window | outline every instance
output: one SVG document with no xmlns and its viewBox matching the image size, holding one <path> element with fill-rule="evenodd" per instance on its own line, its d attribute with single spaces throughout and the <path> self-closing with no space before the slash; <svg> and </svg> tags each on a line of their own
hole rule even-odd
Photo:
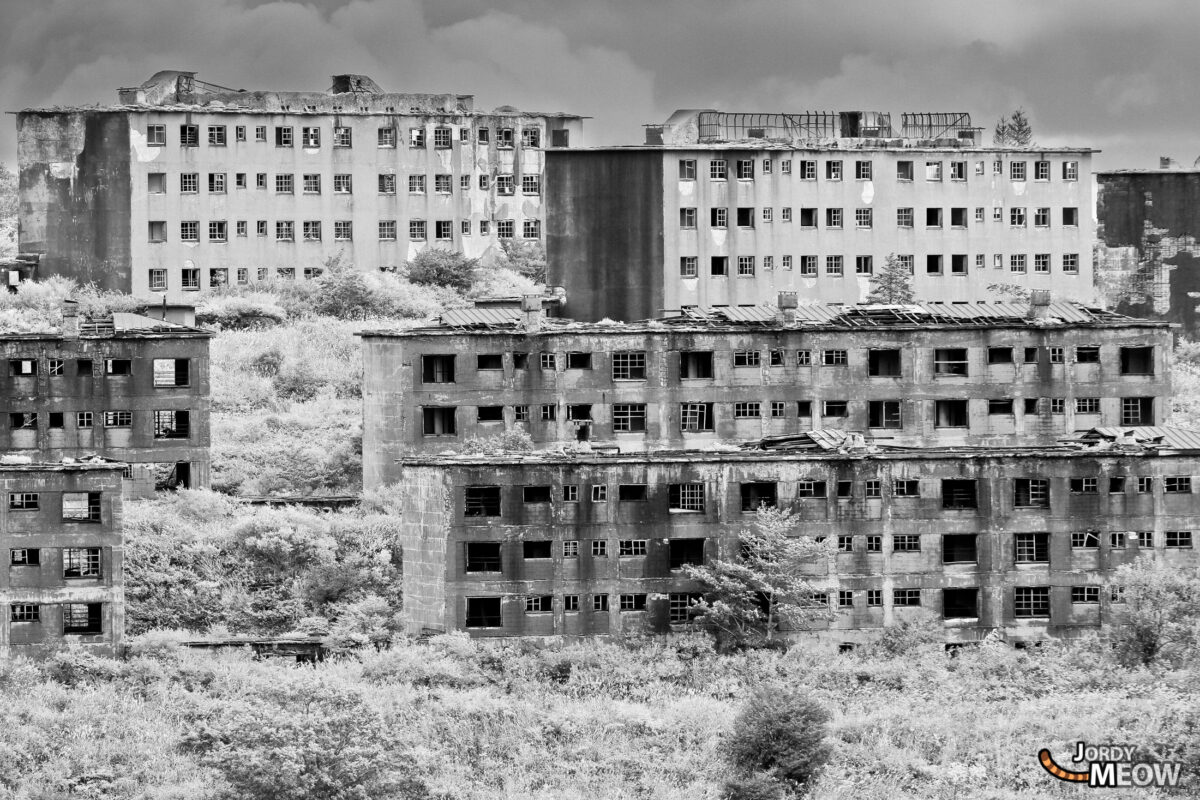
<svg viewBox="0 0 1200 800">
<path fill-rule="evenodd" d="M 1093 529 L 1082 531 L 1075 531 L 1071 532 L 1071 547 L 1074 549 L 1098 549 L 1100 544 L 1098 531 Z"/>
<path fill-rule="evenodd" d="M 802 277 L 816 277 L 818 274 L 818 257 L 814 255 L 803 255 L 801 258 L 801 266 L 800 273 Z M 790 258 L 785 256 L 785 259 Z"/>
<path fill-rule="evenodd" d="M 873 274 L 873 256 L 856 256 L 855 263 L 855 275 L 869 275 Z"/>
<path fill-rule="evenodd" d="M 910 207 L 897 208 L 897 226 L 903 228 L 910 228 L 914 227 L 914 209 Z"/>
<path fill-rule="evenodd" d="M 1188 476 L 1168 476 L 1163 479 L 1165 493 L 1191 493 L 1192 489 L 1191 484 L 1191 478 Z"/>
<path fill-rule="evenodd" d="M 648 540 L 642 539 L 637 540 L 619 540 L 618 545 L 618 557 L 643 557 L 647 555 L 647 544 Z M 645 487 L 641 486 L 643 493 L 643 500 Z"/>
<path fill-rule="evenodd" d="M 965 181 L 967 178 L 967 163 L 964 161 L 950 161 L 950 179 L 953 181 Z"/>
<path fill-rule="evenodd" d="M 602 484 L 600 485 L 593 485 L 591 489 L 591 500 L 594 502 L 607 502 L 607 486 Z M 593 555 L 604 555 L 604 543 L 601 539 L 599 542 L 600 548 L 599 554 L 596 547 L 597 542 L 593 542 Z"/>
<path fill-rule="evenodd" d="M 464 516 L 500 516 L 501 510 L 500 487 L 496 486 L 469 486 L 465 488 L 464 503 Z"/>
<path fill-rule="evenodd" d="M 736 174 L 738 179 L 745 179 L 752 180 L 754 177 L 754 160 L 736 160 Z"/>
<path fill-rule="evenodd" d="M 873 224 L 873 209 L 869 208 L 856 208 L 855 213 L 856 227 L 862 229 L 867 228 L 871 228 Z"/>
<path fill-rule="evenodd" d="M 440 149 L 446 149 L 451 147 L 452 143 L 452 139 L 453 129 L 449 127 L 439 126 L 434 129 L 433 143 L 435 148 Z"/>
<path fill-rule="evenodd" d="M 737 226 L 741 228 L 754 228 L 754 208 L 740 207 L 736 209 L 736 216 Z"/>
<path fill-rule="evenodd" d="M 1047 207 L 1039 207 L 1034 210 L 1033 222 L 1035 227 L 1048 227 L 1050 223 L 1050 209 Z"/>
<path fill-rule="evenodd" d="M 832 276 L 839 276 L 843 275 L 843 257 L 839 255 L 835 256 L 826 256 L 826 274 Z"/>
<path fill-rule="evenodd" d="M 942 208 L 926 208 L 926 228 L 941 228 L 943 223 Z"/>
<path fill-rule="evenodd" d="M 236 222 L 236 230 L 237 236 L 242 237 L 246 237 L 248 232 L 247 225 L 247 221 L 241 220 Z"/>
<path fill-rule="evenodd" d="M 103 414 L 104 426 L 107 428 L 126 428 L 132 426 L 132 411 L 105 411 Z"/>
<path fill-rule="evenodd" d="M 10 422 L 10 427 L 15 430 L 24 429 L 36 429 L 37 425 L 37 412 L 10 412 L 9 416 Z"/>
<path fill-rule="evenodd" d="M 799 163 L 799 176 L 801 180 L 816 180 L 817 174 L 817 162 L 814 160 L 801 160 Z M 784 172 L 790 172 L 790 169 L 784 168 Z M 785 161 L 784 164 L 789 166 L 790 162 Z"/>
<path fill-rule="evenodd" d="M 395 194 L 396 190 L 396 176 L 393 174 L 378 174 L 378 192 L 381 194 Z"/>
<path fill-rule="evenodd" d="M 514 148 L 514 130 L 510 128 L 498 128 L 497 147 L 501 149 L 510 149 Z"/>
<path fill-rule="evenodd" d="M 290 221 L 276 221 L 276 241 L 290 241 L 294 240 L 294 222 Z"/>
<path fill-rule="evenodd" d="M 99 522 L 101 518 L 101 494 L 97 492 L 64 492 L 62 496 L 62 517 L 64 521 L 78 521 Z"/>
<path fill-rule="evenodd" d="M 1014 594 L 1014 613 L 1017 618 L 1050 617 L 1050 592 L 1049 587 L 1015 587 Z"/>
<path fill-rule="evenodd" d="M 607 612 L 609 609 L 608 598 L 608 594 L 597 594 L 592 596 L 592 610 L 595 612 Z"/>
<path fill-rule="evenodd" d="M 426 221 L 414 219 L 409 221 L 409 239 L 416 241 L 422 241 L 426 240 Z"/>
<path fill-rule="evenodd" d="M 761 507 L 775 508 L 777 504 L 777 485 L 773 482 L 750 482 L 741 484 L 740 488 L 741 502 L 741 511 L 746 512 L 755 512 Z"/>
<path fill-rule="evenodd" d="M 208 189 L 209 193 L 223 194 L 226 193 L 227 177 L 226 173 L 209 173 L 207 177 L 208 181 Z"/>
<path fill-rule="evenodd" d="M 832 349 L 822 351 L 822 365 L 827 366 L 845 366 L 848 362 L 847 350 L 840 350 Z"/>
<path fill-rule="evenodd" d="M 424 148 L 426 145 L 426 132 L 424 128 L 411 128 L 409 131 L 409 146 L 415 148 Z M 511 148 L 511 141 L 509 145 Z"/>
<path fill-rule="evenodd" d="M 855 176 L 856 180 L 872 180 L 872 162 L 868 160 L 859 160 L 855 162 Z"/>
<path fill-rule="evenodd" d="M 1071 602 L 1074 604 L 1099 604 L 1099 586 L 1073 586 L 1071 589 Z"/>
<path fill-rule="evenodd" d="M 1068 227 L 1078 227 L 1078 209 L 1074 207 L 1064 207 L 1062 210 L 1063 226 Z"/>
<path fill-rule="evenodd" d="M 883 605 L 882 598 L 882 590 L 876 589 L 871 590 L 867 590 L 867 607 L 880 607 Z"/>
<path fill-rule="evenodd" d="M 397 238 L 396 229 L 396 220 L 380 220 L 378 223 L 378 239 L 382 241 L 393 241 Z"/>
<path fill-rule="evenodd" d="M 1026 210 L 1022 207 L 1014 207 L 1010 209 L 1010 227 L 1025 227 L 1026 223 Z"/>
<path fill-rule="evenodd" d="M 1013 401 L 1010 399 L 988 399 L 988 415 L 1011 415 L 1014 413 L 1013 408 Z"/>
<path fill-rule="evenodd" d="M 456 407 L 424 407 L 422 411 L 423 425 L 423 436 L 451 436 L 456 435 Z"/>
<path fill-rule="evenodd" d="M 612 354 L 612 379 L 617 380 L 644 380 L 646 376 L 646 356 L 644 351 L 619 351 Z"/>
<path fill-rule="evenodd" d="M 553 611 L 553 595 L 538 595 L 536 596 L 528 596 L 525 598 L 526 602 L 525 610 L 527 614 L 532 613 L 545 613 Z"/>
<path fill-rule="evenodd" d="M 711 379 L 713 375 L 713 353 L 709 351 L 680 351 L 680 379 Z"/>
<path fill-rule="evenodd" d="M 165 125 L 158 124 L 147 125 L 146 142 L 147 146 L 165 146 Z"/>
<path fill-rule="evenodd" d="M 771 417 L 776 418 L 781 418 L 786 416 L 786 404 L 781 401 L 771 401 Z"/>
<path fill-rule="evenodd" d="M 214 242 L 223 242 L 227 241 L 227 225 L 226 221 L 210 221 L 208 231 L 208 240 Z"/>
<path fill-rule="evenodd" d="M 17 492 L 19 493 L 10 493 L 8 507 L 10 511 L 27 510 L 38 510 L 39 506 L 39 493 Z"/>
<path fill-rule="evenodd" d="M 927 181 L 942 181 L 943 167 L 940 161 L 935 162 L 926 162 L 925 169 L 925 177 Z"/>
<path fill-rule="evenodd" d="M 321 174 L 303 174 L 303 192 L 307 194 L 321 194 Z"/>
<path fill-rule="evenodd" d="M 893 606 L 921 606 L 921 589 L 916 589 L 908 588 L 906 589 L 893 589 Z"/>
<path fill-rule="evenodd" d="M 897 161 L 897 181 L 912 181 L 914 175 L 913 162 L 910 160 Z"/>
<path fill-rule="evenodd" d="M 485 422 L 503 422 L 504 417 L 502 406 L 477 406 L 477 421 L 482 423 Z"/>
<path fill-rule="evenodd" d="M 1078 363 L 1099 363 L 1100 359 L 1100 348 L 1097 346 L 1077 346 L 1075 353 L 1075 361 Z"/>
<path fill-rule="evenodd" d="M 540 220 L 532 219 L 527 219 L 523 221 L 523 238 L 530 239 L 539 239 L 541 234 Z M 443 238 L 450 238 L 448 236 Z"/>
<path fill-rule="evenodd" d="M 713 431 L 714 426 L 713 403 L 681 403 L 680 410 L 680 421 L 681 431 L 690 432 Z"/>
<path fill-rule="evenodd" d="M 1076 398 L 1076 414 L 1100 414 L 1100 403 L 1099 398 Z"/>
<path fill-rule="evenodd" d="M 1064 273 L 1069 274 L 1077 274 L 1079 270 L 1079 258 L 1078 254 L 1063 254 L 1062 259 L 1062 268 Z"/>
<path fill-rule="evenodd" d="M 352 194 L 352 175 L 348 174 L 335 174 L 333 178 L 333 192 L 339 194 Z"/>
<path fill-rule="evenodd" d="M 153 373 L 153 386 L 158 387 L 177 387 L 189 385 L 189 359 L 171 359 L 153 359 L 152 363 Z"/>
<path fill-rule="evenodd" d="M 978 618 L 978 588 L 973 587 L 965 588 L 948 588 L 943 590 L 943 617 L 947 619 L 968 618 Z"/>
<path fill-rule="evenodd" d="M 184 124 L 180 126 L 180 147 L 197 147 L 199 139 L 199 129 L 197 125 Z"/>
<path fill-rule="evenodd" d="M 673 624 L 684 624 L 690 621 L 690 607 L 699 600 L 700 595 L 696 593 L 670 593 L 668 597 L 669 607 L 668 623 Z"/>
<path fill-rule="evenodd" d="M 62 552 L 64 578 L 95 578 L 101 576 L 101 548 L 64 548 Z"/>
<path fill-rule="evenodd" d="M 934 350 L 934 367 L 935 375 L 942 376 L 965 376 L 969 375 L 968 352 L 966 348 L 943 348 Z"/>
<path fill-rule="evenodd" d="M 976 480 L 968 479 L 942 479 L 942 487 L 943 509 L 973 509 L 977 508 Z"/>
<path fill-rule="evenodd" d="M 422 383 L 455 383 L 455 355 L 425 355 L 421 357 L 422 363 Z"/>
<path fill-rule="evenodd" d="M 15 377 L 27 377 L 36 376 L 38 363 L 37 359 L 15 359 L 9 361 L 9 375 Z"/>
<path fill-rule="evenodd" d="M 669 491 L 669 507 L 670 511 L 691 512 L 704 512 L 705 498 L 704 484 L 699 483 L 670 484 Z"/>
<path fill-rule="evenodd" d="M 452 192 L 452 175 L 444 174 L 435 175 L 435 193 L 448 194 Z"/>
<path fill-rule="evenodd" d="M 942 563 L 973 563 L 977 561 L 976 534 L 947 534 L 942 536 Z"/>
<path fill-rule="evenodd" d="M 1165 547 L 1175 549 L 1192 549 L 1192 535 L 1190 531 L 1165 531 Z"/>
<path fill-rule="evenodd" d="M 467 597 L 466 604 L 465 628 L 486 628 L 491 627 L 498 628 L 503 626 L 501 607 L 501 597 Z"/>
<path fill-rule="evenodd" d="M 1050 254 L 1034 254 L 1034 273 L 1047 274 L 1050 272 Z"/>
<path fill-rule="evenodd" d="M 967 209 L 964 207 L 952 207 L 950 210 L 950 223 L 951 227 L 961 229 L 967 227 Z"/>
<path fill-rule="evenodd" d="M 679 180 L 696 180 L 696 169 L 697 163 L 695 159 L 680 159 L 678 163 L 679 171 Z"/>
<path fill-rule="evenodd" d="M 1026 180 L 1026 162 L 1022 161 L 1014 161 L 1010 163 L 1010 178 L 1014 181 L 1022 181 Z"/>
<path fill-rule="evenodd" d="M 181 288 L 185 290 L 198 290 L 200 287 L 200 277 L 198 268 L 186 268 L 181 270 Z"/>
<path fill-rule="evenodd" d="M 842 180 L 842 162 L 839 160 L 826 161 L 826 180 L 837 181 Z"/>
<path fill-rule="evenodd" d="M 199 184 L 198 181 L 198 173 L 180 173 L 180 193 L 197 193 Z"/>
<path fill-rule="evenodd" d="M 277 126 L 275 129 L 275 147 L 293 147 L 293 129 L 289 126 Z"/>
<path fill-rule="evenodd" d="M 985 220 L 985 207 L 976 207 L 974 217 L 976 223 L 983 223 Z M 978 259 L 978 264 L 981 268 L 983 265 L 982 260 L 984 256 L 981 255 L 977 257 Z"/>
<path fill-rule="evenodd" d="M 294 192 L 294 176 L 291 174 L 277 174 L 275 178 L 275 192 L 289 194 Z"/>
<path fill-rule="evenodd" d="M 1020 508 L 1049 508 L 1049 481 L 1045 479 L 1017 478 L 1014 482 L 1014 506 Z"/>
<path fill-rule="evenodd" d="M 1064 363 L 1064 349 L 1061 347 L 1049 347 L 1049 360 L 1051 364 L 1060 363 L 1058 364 Z"/>
<path fill-rule="evenodd" d="M 577 558 L 579 555 L 579 542 L 576 540 L 568 540 L 562 542 L 562 556 L 565 558 Z M 572 488 L 577 490 L 577 487 L 572 486 Z"/>
<path fill-rule="evenodd" d="M 528 195 L 540 195 L 540 176 L 536 174 L 532 175 L 527 174 L 522 176 L 522 193 Z"/>
<path fill-rule="evenodd" d="M 1049 533 L 1016 533 L 1014 537 L 1015 549 L 1015 563 L 1047 563 L 1049 559 Z"/>
<path fill-rule="evenodd" d="M 893 482 L 893 495 L 897 497 L 915 497 L 919 496 L 919 480 L 897 480 Z"/>
<path fill-rule="evenodd" d="M 508 239 L 514 238 L 515 225 L 514 220 L 501 220 L 497 222 L 497 238 Z"/>
<path fill-rule="evenodd" d="M 899 429 L 903 427 L 902 423 L 901 400 L 875 400 L 868 403 L 868 426 L 872 428 L 884 428 Z"/>
<path fill-rule="evenodd" d="M 757 402 L 736 402 L 734 405 L 734 418 L 757 418 L 761 417 L 761 404 Z"/>
<path fill-rule="evenodd" d="M 680 273 L 681 277 L 688 278 L 698 277 L 698 258 L 694 256 L 686 257 L 680 258 Z"/>
<path fill-rule="evenodd" d="M 727 176 L 727 162 L 724 160 L 712 160 L 709 165 L 709 176 L 711 180 L 726 180 Z"/>
<path fill-rule="evenodd" d="M 132 359 L 105 359 L 105 375 L 112 376 L 128 375 L 132 374 Z"/>
<path fill-rule="evenodd" d="M 710 226 L 713 228 L 727 228 L 728 210 L 724 208 L 714 208 L 710 210 Z"/>
<path fill-rule="evenodd" d="M 541 421 L 554 421 L 556 418 L 556 405 L 548 404 L 540 405 L 540 417 Z"/>
<path fill-rule="evenodd" d="M 920 536 L 915 534 L 898 534 L 893 536 L 893 550 L 897 552 L 918 552 L 921 550 L 920 543 Z"/>
<path fill-rule="evenodd" d="M 552 352 L 542 352 L 540 355 L 540 368 L 544 370 L 556 370 L 557 368 L 556 354 Z"/>
<path fill-rule="evenodd" d="M 63 634 L 99 634 L 103 632 L 103 603 L 68 603 L 62 605 L 63 619 Z"/>
<path fill-rule="evenodd" d="M 1078 161 L 1065 161 L 1062 165 L 1062 179 L 1068 181 L 1073 181 L 1078 180 Z"/>
<path fill-rule="evenodd" d="M 817 215 L 818 209 L 814 208 L 800 208 L 800 224 L 802 228 L 815 228 L 817 225 Z"/>
<path fill-rule="evenodd" d="M 350 241 L 353 239 L 352 232 L 352 221 L 334 221 L 334 239 L 337 241 Z"/>
<path fill-rule="evenodd" d="M 838 229 L 842 228 L 842 208 L 826 208 L 826 228 Z"/>
<path fill-rule="evenodd" d="M 33 623 L 40 622 L 40 606 L 36 604 L 24 603 L 15 603 L 10 605 L 10 621 L 14 623 L 23 623 L 21 622 Z"/>
<path fill-rule="evenodd" d="M 866 541 L 866 552 L 871 553 L 882 553 L 882 536 L 878 535 L 869 535 L 865 537 Z"/>
<path fill-rule="evenodd" d="M 1128 397 L 1121 399 L 1121 425 L 1154 425 L 1154 397 Z"/>
<path fill-rule="evenodd" d="M 733 355 L 733 365 L 736 367 L 759 367 L 761 364 L 761 353 L 758 351 L 735 351 Z"/>
</svg>

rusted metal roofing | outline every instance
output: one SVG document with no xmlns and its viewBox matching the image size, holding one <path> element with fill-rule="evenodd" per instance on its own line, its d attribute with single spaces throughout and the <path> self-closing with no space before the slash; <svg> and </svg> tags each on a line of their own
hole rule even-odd
<svg viewBox="0 0 1200 800">
<path fill-rule="evenodd" d="M 475 307 L 469 308 L 448 310 L 440 316 L 440 322 L 444 325 L 458 327 L 501 326 L 506 327 L 518 324 L 522 318 L 522 311 L 518 308 L 492 307 Z"/>
<path fill-rule="evenodd" d="M 1171 449 L 1190 450 L 1200 450 L 1200 432 L 1169 426 L 1130 426 L 1128 427 L 1100 427 L 1091 429 L 1074 440 L 1083 442 L 1108 441 L 1116 441 L 1129 433 L 1138 444 L 1148 444 Z"/>
<path fill-rule="evenodd" d="M 801 304 L 795 310 L 796 323 L 840 324 L 852 327 L 866 327 L 902 324 L 984 324 L 1030 320 L 1028 303 L 1001 302 L 997 303 L 953 304 L 859 305 L 848 306 Z M 752 307 L 691 308 L 683 310 L 682 318 L 695 321 L 743 323 L 779 324 L 780 313 L 776 306 L 764 304 Z M 1044 308 L 1043 319 L 1074 323 L 1127 320 L 1132 318 L 1104 310 L 1067 302 L 1055 302 Z"/>
</svg>

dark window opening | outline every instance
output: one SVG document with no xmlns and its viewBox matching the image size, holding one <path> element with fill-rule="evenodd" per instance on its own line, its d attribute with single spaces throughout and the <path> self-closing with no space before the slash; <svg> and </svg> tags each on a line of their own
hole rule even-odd
<svg viewBox="0 0 1200 800">
<path fill-rule="evenodd" d="M 680 379 L 711 379 L 713 375 L 713 353 L 709 351 L 682 351 L 680 355 Z"/>
<path fill-rule="evenodd" d="M 440 435 L 456 435 L 456 407 L 427 407 L 422 409 L 423 415 L 423 434 L 427 436 Z"/>
<path fill-rule="evenodd" d="M 966 618 L 978 618 L 978 588 L 967 588 L 947 589 L 943 590 L 943 615 L 945 619 Z"/>
<path fill-rule="evenodd" d="M 868 350 L 868 376 L 876 376 L 897 377 L 901 376 L 901 355 L 899 349 Z"/>
<path fill-rule="evenodd" d="M 988 364 L 1009 364 L 1013 363 L 1013 348 L 1009 347 L 989 347 L 987 350 Z"/>
<path fill-rule="evenodd" d="M 679 569 L 687 565 L 703 565 L 705 558 L 704 554 L 705 538 L 687 538 L 683 539 L 668 539 L 669 569 Z"/>
<path fill-rule="evenodd" d="M 465 550 L 465 560 L 464 571 L 469 573 L 474 572 L 498 572 L 502 571 L 501 556 L 501 544 L 497 542 L 466 542 L 464 546 Z"/>
<path fill-rule="evenodd" d="M 490 597 L 486 598 L 466 598 L 466 614 L 465 627 L 470 628 L 502 627 L 501 606 L 501 597 Z"/>
<path fill-rule="evenodd" d="M 482 406 L 477 408 L 477 418 L 479 422 L 502 422 L 504 418 L 503 411 L 503 406 Z"/>
<path fill-rule="evenodd" d="M 539 540 L 537 541 L 527 541 L 523 542 L 523 559 L 548 559 L 552 558 L 552 542 L 549 540 Z"/>
<path fill-rule="evenodd" d="M 968 400 L 937 400 L 935 404 L 935 427 L 960 427 L 965 428 L 969 426 Z"/>
<path fill-rule="evenodd" d="M 63 634 L 102 634 L 103 607 L 101 603 L 71 603 L 63 605 Z"/>
<path fill-rule="evenodd" d="M 618 488 L 618 501 L 623 502 L 643 502 L 647 500 L 647 485 L 643 484 L 621 484 Z"/>
<path fill-rule="evenodd" d="M 190 435 L 190 412 L 186 410 L 154 410 L 154 439 L 187 439 Z"/>
<path fill-rule="evenodd" d="M 1120 368 L 1121 374 L 1154 375 L 1154 347 L 1121 347 L 1120 352 Z"/>
<path fill-rule="evenodd" d="M 1010 398 L 1001 400 L 993 399 L 988 401 L 988 411 L 989 415 L 1011 415 L 1014 413 L 1013 402 Z"/>
<path fill-rule="evenodd" d="M 943 536 L 943 563 L 972 563 L 977 561 L 976 534 L 948 534 Z"/>
<path fill-rule="evenodd" d="M 503 358 L 502 354 L 481 354 L 477 356 L 477 370 L 503 370 Z"/>
<path fill-rule="evenodd" d="M 870 401 L 868 405 L 868 426 L 874 428 L 889 428 L 898 429 L 902 427 L 901 401 L 897 400 L 881 400 L 877 401 Z"/>
<path fill-rule="evenodd" d="M 1100 360 L 1100 348 L 1097 346 L 1080 346 L 1076 348 L 1076 363 L 1098 363 Z"/>
<path fill-rule="evenodd" d="M 935 349 L 935 375 L 945 375 L 968 376 L 968 351 L 964 348 Z"/>
<path fill-rule="evenodd" d="M 754 482 L 741 484 L 741 511 L 755 511 L 761 507 L 775 507 L 777 503 L 777 485 L 773 482 Z"/>
<path fill-rule="evenodd" d="M 93 377 L 93 361 L 90 359 L 76 359 L 76 366 L 77 376 L 82 377 Z"/>
<path fill-rule="evenodd" d="M 837 498 L 848 498 L 852 497 L 853 491 L 853 481 L 837 481 L 836 486 Z"/>
<path fill-rule="evenodd" d="M 455 383 L 455 355 L 424 355 L 422 359 L 422 382 L 427 383 Z"/>
<path fill-rule="evenodd" d="M 528 362 L 528 353 L 518 353 L 514 352 L 513 357 L 514 369 L 526 369 Z"/>
<path fill-rule="evenodd" d="M 523 487 L 523 503 L 551 503 L 551 486 L 547 485 L 539 485 L 537 486 L 527 486 Z"/>
<path fill-rule="evenodd" d="M 582 421 L 591 420 L 592 404 L 574 404 L 567 407 L 567 420 Z"/>
<path fill-rule="evenodd" d="M 500 516 L 501 510 L 501 492 L 499 486 L 467 486 L 465 490 L 464 516 Z"/>
<path fill-rule="evenodd" d="M 961 479 L 943 479 L 942 486 L 943 508 L 952 509 L 977 509 L 977 493 L 975 480 Z"/>
<path fill-rule="evenodd" d="M 153 370 L 153 382 L 155 387 L 180 387 L 189 385 L 189 359 L 154 359 L 152 364 Z"/>
<path fill-rule="evenodd" d="M 567 352 L 567 362 L 566 369 L 588 370 L 592 369 L 592 354 L 581 352 Z"/>
<path fill-rule="evenodd" d="M 105 374 L 110 376 L 119 375 L 128 375 L 132 374 L 132 361 L 129 359 L 105 359 Z"/>
</svg>

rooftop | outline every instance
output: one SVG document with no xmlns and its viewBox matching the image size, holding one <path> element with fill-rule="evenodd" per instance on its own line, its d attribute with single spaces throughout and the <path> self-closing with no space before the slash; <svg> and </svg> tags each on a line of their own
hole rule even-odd
<svg viewBox="0 0 1200 800">
<path fill-rule="evenodd" d="M 998 302 L 987 304 L 924 303 L 901 305 L 851 305 L 801 304 L 785 310 L 770 304 L 749 307 L 687 308 L 654 320 L 631 322 L 581 322 L 559 318 L 543 318 L 538 329 L 527 331 L 530 335 L 554 335 L 563 333 L 624 334 L 714 330 L 836 330 L 989 327 L 1138 327 L 1167 328 L 1171 323 L 1135 318 L 1073 302 L 1052 302 L 1039 308 L 1036 318 L 1030 312 L 1034 308 L 1029 302 Z M 525 332 L 525 312 L 516 307 L 476 307 L 447 311 L 426 325 L 403 330 L 389 329 L 360 331 L 363 337 L 411 337 L 435 334 L 490 333 L 514 333 Z"/>
<path fill-rule="evenodd" d="M 14 315 L 0 316 L 0 341 L 14 340 L 62 339 L 71 336 L 82 339 L 164 338 L 211 338 L 214 334 L 210 331 L 140 314 L 121 312 L 80 318 L 69 300 L 57 314 L 28 317 Z M 78 327 L 78 335 L 65 332 L 72 325 L 72 320 Z"/>
<path fill-rule="evenodd" d="M 1169 427 L 1133 427 L 1129 428 L 1094 428 L 1053 446 L 899 446 L 876 443 L 860 432 L 831 429 L 816 430 L 789 436 L 778 436 L 714 449 L 645 451 L 626 453 L 594 450 L 585 444 L 572 444 L 555 449 L 494 454 L 464 454 L 449 452 L 414 455 L 397 458 L 396 462 L 405 466 L 448 466 L 467 467 L 533 465 L 585 465 L 808 461 L 857 459 L 894 460 L 981 460 L 1001 458 L 1045 458 L 1187 456 L 1200 455 L 1200 431 Z"/>
</svg>

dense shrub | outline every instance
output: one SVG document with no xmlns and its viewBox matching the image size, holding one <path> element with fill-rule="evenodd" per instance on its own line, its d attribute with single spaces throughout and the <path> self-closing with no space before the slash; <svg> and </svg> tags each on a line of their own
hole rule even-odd
<svg viewBox="0 0 1200 800">
<path fill-rule="evenodd" d="M 277 326 L 285 322 L 288 314 L 278 303 L 274 296 L 262 292 L 244 295 L 221 294 L 205 296 L 196 309 L 196 322 L 200 325 L 215 327 L 226 330 L 253 330 Z"/>
<path fill-rule="evenodd" d="M 757 689 L 734 721 L 726 746 L 731 764 L 744 775 L 757 776 L 767 775 L 797 788 L 804 788 L 811 784 L 831 755 L 830 747 L 825 740 L 830 713 L 806 692 L 782 683 L 770 683 Z M 762 780 L 756 779 L 743 784 L 741 791 L 762 791 Z M 746 797 L 761 796 L 747 793 Z"/>
<path fill-rule="evenodd" d="M 427 248 L 419 253 L 411 260 L 406 263 L 406 271 L 409 281 L 419 284 L 448 287 L 463 291 L 471 286 L 477 264 L 477 260 L 468 258 L 461 253 L 435 248 Z"/>
</svg>

